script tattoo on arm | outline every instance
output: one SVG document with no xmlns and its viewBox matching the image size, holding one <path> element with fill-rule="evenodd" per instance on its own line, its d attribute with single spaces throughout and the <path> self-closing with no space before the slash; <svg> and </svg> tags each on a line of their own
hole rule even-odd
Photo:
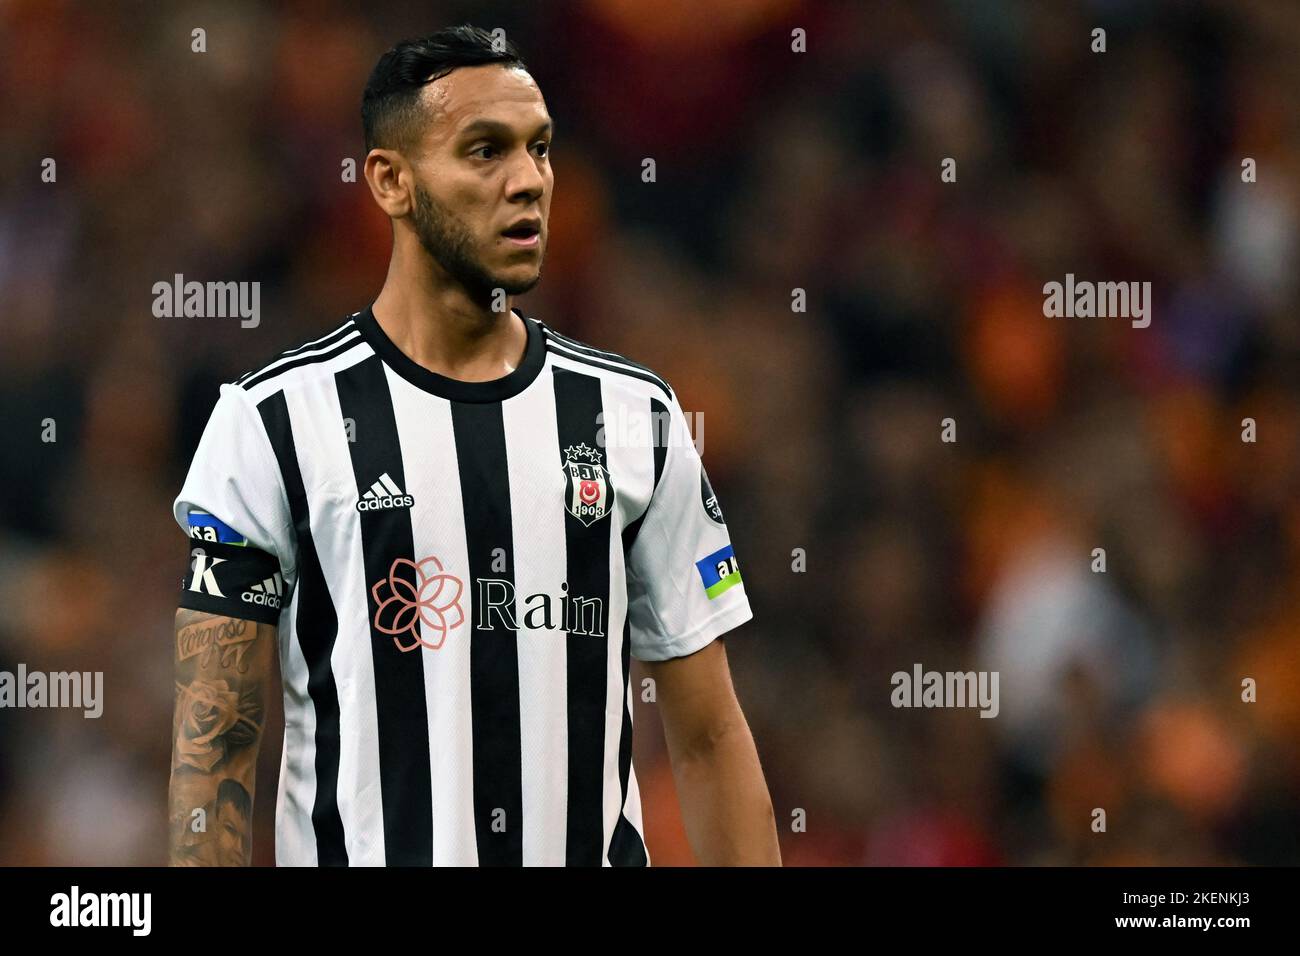
<svg viewBox="0 0 1300 956">
<path fill-rule="evenodd" d="M 275 626 L 181 608 L 175 616 L 175 700 L 172 761 L 169 794 L 170 863 L 174 866 L 248 866 L 251 860 L 251 831 L 256 762 L 264 725 L 267 692 L 271 686 L 276 644 Z"/>
</svg>

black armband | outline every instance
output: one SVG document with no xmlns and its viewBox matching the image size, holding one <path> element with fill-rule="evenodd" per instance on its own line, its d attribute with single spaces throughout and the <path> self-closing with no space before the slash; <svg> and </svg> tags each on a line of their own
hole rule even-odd
<svg viewBox="0 0 1300 956">
<path fill-rule="evenodd" d="M 180 607 L 219 615 L 277 625 L 286 591 L 277 558 L 261 549 L 227 543 L 190 539 L 190 570 L 182 580 Z"/>
</svg>

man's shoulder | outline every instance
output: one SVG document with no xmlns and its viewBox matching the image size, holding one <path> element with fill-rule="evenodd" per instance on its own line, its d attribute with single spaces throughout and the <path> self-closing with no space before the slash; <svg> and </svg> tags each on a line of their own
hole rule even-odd
<svg viewBox="0 0 1300 956">
<path fill-rule="evenodd" d="M 671 402 L 674 397 L 672 389 L 666 379 L 651 368 L 622 354 L 598 347 L 563 333 L 535 319 L 541 328 L 547 349 L 555 358 L 609 373 L 633 387 Z"/>
<path fill-rule="evenodd" d="M 312 370 L 327 371 L 326 362 L 365 343 L 357 326 L 358 312 L 328 327 L 328 331 L 318 332 L 305 341 L 296 342 L 289 347 L 272 354 L 229 384 L 259 398 L 284 387 L 290 380 L 311 374 Z"/>
</svg>

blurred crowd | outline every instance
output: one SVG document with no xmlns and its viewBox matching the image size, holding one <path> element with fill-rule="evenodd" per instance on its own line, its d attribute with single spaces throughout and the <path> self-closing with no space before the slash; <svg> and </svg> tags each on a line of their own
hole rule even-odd
<svg viewBox="0 0 1300 956">
<path fill-rule="evenodd" d="M 461 21 L 505 29 L 522 50 L 557 122 L 556 189 L 543 282 L 518 304 L 564 333 L 645 362 L 672 382 L 686 411 L 703 415 L 703 457 L 727 518 L 756 618 L 725 639 L 740 699 L 757 740 L 788 865 L 1167 864 L 1300 863 L 1300 55 L 1300 6 L 1287 0 L 952 0 L 691 0 L 350 4 L 344 2 L 111 4 L 0 1 L 0 598 L 0 669 L 104 671 L 105 712 L 0 710 L 0 864 L 162 864 L 172 708 L 172 615 L 186 547 L 169 509 L 221 384 L 366 306 L 382 285 L 390 228 L 363 184 L 342 181 L 343 160 L 362 161 L 359 98 L 373 61 L 395 40 Z M 655 711 L 638 702 L 636 757 L 653 863 L 691 863 Z M 262 282 L 262 322 L 153 317 L 151 286 L 174 276 Z M 1099 281 L 1151 281 L 1155 300 L 1149 329 L 1118 318 L 1044 318 L 1042 285 L 1070 274 Z M 1000 713 L 893 708 L 891 674 L 925 670 L 999 672 Z M 256 803 L 255 859 L 270 864 L 280 726 L 272 715 Z M 641 182 L 642 158 L 657 160 L 657 182 Z M 191 52 L 193 29 L 206 30 L 206 54 Z"/>
</svg>

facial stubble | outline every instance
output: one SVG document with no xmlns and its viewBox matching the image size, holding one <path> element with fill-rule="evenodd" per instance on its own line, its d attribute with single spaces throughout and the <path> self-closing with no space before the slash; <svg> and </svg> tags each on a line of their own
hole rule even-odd
<svg viewBox="0 0 1300 956">
<path fill-rule="evenodd" d="M 494 290 L 501 289 L 508 295 L 520 295 L 532 289 L 541 279 L 540 268 L 530 280 L 508 280 L 493 275 L 475 254 L 472 233 L 458 217 L 435 199 L 427 190 L 417 184 L 415 188 L 415 202 L 412 212 L 412 222 L 422 247 L 452 278 L 464 286 L 475 299 L 485 301 L 491 298 Z"/>
</svg>

